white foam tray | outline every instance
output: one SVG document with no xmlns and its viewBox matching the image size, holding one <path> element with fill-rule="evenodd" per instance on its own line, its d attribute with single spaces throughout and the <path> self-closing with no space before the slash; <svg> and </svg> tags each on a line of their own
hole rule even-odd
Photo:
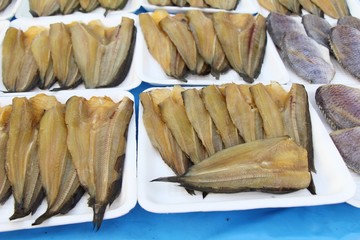
<svg viewBox="0 0 360 240">
<path fill-rule="evenodd" d="M 16 12 L 20 6 L 20 5 L 23 0 L 12 0 L 12 1 L 4 10 L 0 12 L 0 21 L 3 20 L 9 20 L 14 17 L 14 16 Z"/>
<path fill-rule="evenodd" d="M 314 158 L 317 174 L 312 173 L 313 179 L 316 187 L 317 195 L 311 195 L 308 190 L 301 190 L 296 192 L 285 194 L 275 194 L 256 192 L 249 192 L 230 194 L 209 194 L 204 200 L 201 193 L 197 192 L 196 196 L 191 196 L 182 188 L 173 183 L 151 182 L 150 181 L 160 177 L 171 176 L 175 175 L 163 161 L 156 149 L 152 146 L 143 124 L 142 117 L 143 108 L 139 102 L 138 133 L 138 202 L 145 209 L 151 212 L 160 213 L 192 212 L 207 211 L 218 211 L 239 210 L 263 208 L 285 207 L 308 206 L 331 204 L 345 202 L 355 195 L 355 184 L 349 172 L 318 115 L 312 106 L 310 106 L 310 112 L 312 123 L 312 128 L 314 147 Z"/>
<path fill-rule="evenodd" d="M 135 20 L 135 25 L 137 28 L 137 33 L 139 33 L 139 28 L 137 23 L 138 19 L 136 15 L 129 13 L 110 13 L 106 18 L 101 14 L 92 14 L 74 15 L 58 16 L 35 18 L 30 19 L 26 18 L 17 19 L 11 22 L 10 21 L 10 26 L 26 31 L 29 27 L 34 26 L 38 26 L 49 27 L 53 23 L 61 22 L 66 23 L 70 23 L 76 21 L 87 23 L 93 20 L 99 19 L 106 27 L 115 26 L 120 25 L 122 17 L 127 17 L 131 18 Z M 138 48 L 138 44 L 137 44 L 139 36 L 137 34 L 133 59 L 130 69 L 124 81 L 114 88 L 125 90 L 129 90 L 134 88 L 140 85 L 141 80 L 136 77 L 136 59 Z M 7 27 L 2 28 L 0 27 L 0 42 L 0 67 L 2 63 L 2 45 Z M 2 80 L 2 69 L 0 69 L 0 91 L 6 91 L 5 87 Z M 83 83 L 78 86 L 74 89 L 80 90 L 85 88 Z M 32 90 L 32 92 L 47 91 L 36 88 Z M 57 88 L 60 86 L 56 83 L 50 88 Z"/>
<path fill-rule="evenodd" d="M 7 219 L 12 215 L 14 208 L 14 201 L 12 195 L 10 198 L 4 205 L 0 207 L 0 232 L 7 231 L 45 227 L 70 224 L 84 222 L 91 222 L 93 218 L 93 209 L 87 206 L 88 194 L 85 194 L 74 208 L 68 213 L 64 215 L 57 215 L 47 220 L 40 225 L 32 226 L 31 225 L 35 220 L 37 218 L 46 211 L 47 205 L 46 200 L 44 200 L 33 216 L 28 216 L 24 218 L 12 221 Z M 135 112 L 135 107 L 134 109 L 134 113 L 131 119 L 128 130 L 127 143 L 123 176 L 122 190 L 120 195 L 106 211 L 105 214 L 104 219 L 109 219 L 119 217 L 128 213 L 131 209 L 135 207 L 137 201 L 136 164 L 136 135 Z M 115 89 L 98 89 L 94 90 L 74 90 L 46 93 L 55 96 L 60 102 L 64 103 L 72 96 L 82 96 L 88 99 L 93 96 L 107 96 L 116 101 L 120 101 L 125 95 L 134 101 L 134 96 L 128 92 Z M 28 98 L 37 94 L 35 93 L 26 93 L 22 94 L 16 93 L 12 93 L 5 96 L 0 96 L 0 105 L 3 106 L 11 104 L 12 98 L 18 96 L 24 96 Z M 106 224 L 103 224 L 102 228 L 106 229 Z M 90 224 L 88 228 L 92 228 Z"/>
<path fill-rule="evenodd" d="M 207 8 L 187 7 L 167 6 L 158 6 L 151 4 L 150 4 L 148 0 L 138 0 L 141 6 L 142 6 L 148 11 L 153 11 L 157 9 L 163 9 L 169 12 L 170 13 L 175 13 L 184 12 L 190 10 L 200 10 L 206 12 L 211 12 L 224 11 L 224 10 L 212 8 Z M 258 12 L 258 6 L 255 2 L 255 0 L 241 0 L 237 6 L 232 12 L 247 13 L 249 13 L 254 14 Z"/>
<path fill-rule="evenodd" d="M 16 18 L 35 18 L 30 14 L 29 0 L 17 0 L 21 3 L 17 10 L 15 14 Z M 128 13 L 135 12 L 140 6 L 140 5 L 137 0 L 128 0 L 128 1 L 125 7 L 121 10 L 113 11 L 109 11 L 109 13 L 115 13 L 124 12 Z M 84 13 L 79 11 L 75 11 L 72 15 L 84 15 L 94 13 L 105 14 L 106 10 L 102 7 L 98 7 L 93 11 L 89 13 Z M 56 15 L 59 16 L 63 16 L 60 14 Z"/>
<path fill-rule="evenodd" d="M 327 132 L 327 135 L 333 131 L 327 122 L 323 114 L 322 114 L 315 101 L 315 95 L 316 89 L 320 86 L 318 85 L 307 85 L 306 88 L 308 92 L 310 101 L 317 113 L 321 121 L 324 125 Z M 360 174 L 356 173 L 351 170 L 349 170 L 356 184 L 356 192 L 354 196 L 346 202 L 353 206 L 360 208 Z M 358 88 L 360 88 L 360 85 L 349 85 L 347 86 Z"/>
<path fill-rule="evenodd" d="M 235 82 L 236 83 L 246 83 L 234 70 L 230 70 L 226 73 L 221 75 L 219 80 L 217 80 L 211 75 L 199 76 L 190 74 L 185 77 L 187 82 L 180 81 L 166 75 L 158 62 L 153 58 L 148 49 L 141 29 L 139 29 L 138 42 L 139 46 L 138 57 L 137 55 L 138 63 L 137 74 L 138 78 L 145 82 L 155 85 L 170 85 L 174 84 L 187 85 L 200 85 L 219 84 Z M 267 41 L 266 50 L 262 67 L 259 77 L 253 83 L 263 82 L 261 83 L 268 83 L 271 81 L 276 81 L 281 84 L 285 84 L 289 82 L 289 75 L 281 59 L 269 34 L 267 34 Z"/>
</svg>

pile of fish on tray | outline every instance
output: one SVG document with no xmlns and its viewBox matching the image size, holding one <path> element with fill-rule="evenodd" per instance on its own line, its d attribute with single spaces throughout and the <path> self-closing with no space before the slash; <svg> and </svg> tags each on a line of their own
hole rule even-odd
<svg viewBox="0 0 360 240">
<path fill-rule="evenodd" d="M 324 13 L 329 16 L 333 18 L 338 19 L 344 16 L 350 15 L 346 0 L 258 0 L 259 4 L 264 8 L 271 12 L 274 12 L 282 14 L 288 14 L 292 13 L 294 14 L 301 15 L 303 9 L 312 14 L 319 16 L 324 16 Z"/>
<path fill-rule="evenodd" d="M 232 14 L 225 12 L 219 12 L 211 14 L 207 14 L 197 10 L 189 11 L 184 14 L 179 14 L 172 16 L 163 10 L 158 10 L 153 13 L 145 13 L 139 15 L 140 25 L 149 51 L 154 58 L 161 66 L 165 73 L 170 76 L 183 81 L 188 73 L 200 75 L 205 75 L 210 73 L 217 79 L 230 68 L 234 70 L 247 82 L 252 83 L 260 74 L 265 53 L 267 37 L 266 30 L 265 18 L 261 15 L 254 16 L 250 14 Z"/>
<path fill-rule="evenodd" d="M 136 28 L 134 25 L 134 19 L 123 17 L 119 26 L 106 28 L 98 19 L 87 24 L 76 22 L 67 25 L 63 23 L 57 23 L 51 24 L 49 29 L 44 27 L 31 27 L 25 32 L 19 29 L 11 27 L 6 32 L 2 48 L 2 80 L 5 87 L 9 92 L 22 92 L 31 90 L 37 86 L 42 89 L 48 89 L 57 81 L 61 89 L 66 89 L 73 88 L 84 82 L 86 88 L 112 87 L 120 84 L 126 77 L 129 71 L 131 65 L 134 52 L 136 37 Z"/>
<path fill-rule="evenodd" d="M 204 8 L 213 8 L 227 10 L 234 10 L 237 6 L 239 2 L 239 0 L 148 0 L 149 3 L 154 5 L 163 6 L 170 6 L 187 7 L 185 6 Z"/>
<path fill-rule="evenodd" d="M 6 9 L 10 4 L 13 0 L 0 0 L 0 11 L 2 11 Z"/>
<path fill-rule="evenodd" d="M 24 97 L 14 97 L 11 105 L 5 106 L 0 109 L 0 187 L 0 201 L 3 205 L 12 193 L 15 201 L 14 213 L 9 220 L 21 218 L 34 213 L 42 202 L 46 194 L 48 209 L 32 225 L 38 225 L 56 214 L 65 214 L 75 206 L 86 191 L 90 196 L 88 203 L 89 207 L 93 208 L 94 215 L 93 222 L 96 229 L 100 228 L 104 215 L 106 207 L 114 201 L 121 192 L 123 168 L 125 159 L 127 132 L 128 126 L 133 113 L 133 101 L 125 97 L 117 104 L 107 97 L 93 97 L 87 101 L 84 97 L 73 96 L 63 105 L 55 97 L 43 94 L 39 94 L 28 99 Z"/>
<path fill-rule="evenodd" d="M 259 191 L 275 193 L 286 193 L 308 188 L 311 193 L 315 195 L 315 187 L 312 181 L 311 171 L 315 172 L 313 157 L 313 149 L 311 123 L 307 93 L 303 85 L 293 84 L 289 92 L 285 91 L 281 85 L 274 83 L 266 86 L 260 83 L 252 86 L 248 85 L 227 84 L 218 86 L 212 85 L 198 89 L 186 89 L 176 86 L 172 89 L 167 88 L 155 89 L 140 94 L 140 98 L 143 108 L 143 122 L 149 138 L 152 144 L 159 152 L 163 160 L 174 172 L 176 176 L 158 178 L 153 181 L 178 182 L 191 194 L 196 190 L 206 193 L 231 193 L 247 191 Z"/>
<path fill-rule="evenodd" d="M 334 78 L 336 71 L 331 61 L 331 55 L 333 55 L 343 68 L 356 78 L 360 80 L 360 68 L 358 63 L 358 59 L 360 48 L 360 19 L 350 16 L 341 17 L 337 22 L 336 26 L 332 27 L 325 19 L 315 15 L 309 14 L 302 16 L 302 24 L 293 17 L 272 12 L 268 15 L 267 20 L 268 31 L 279 51 L 282 58 L 295 73 L 302 78 L 312 83 L 319 84 L 328 84 Z"/>
<path fill-rule="evenodd" d="M 34 17 L 49 16 L 57 14 L 70 14 L 77 10 L 85 12 L 90 12 L 94 10 L 100 6 L 108 10 L 119 10 L 124 8 L 128 1 L 129 0 L 29 0 L 30 12 Z"/>
<path fill-rule="evenodd" d="M 339 151 L 346 165 L 356 173 L 360 173 L 360 147 L 359 149 L 360 137 L 360 89 L 338 84 L 334 84 L 330 85 L 323 85 L 318 88 L 315 94 L 315 100 L 321 111 L 324 115 L 331 128 L 334 130 L 330 135 L 332 139 Z"/>
</svg>

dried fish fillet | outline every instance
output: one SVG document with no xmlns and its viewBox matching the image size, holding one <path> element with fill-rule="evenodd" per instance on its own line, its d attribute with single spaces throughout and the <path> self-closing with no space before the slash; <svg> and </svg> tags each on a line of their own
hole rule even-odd
<svg viewBox="0 0 360 240">
<path fill-rule="evenodd" d="M 68 134 L 67 141 L 69 150 L 71 154 L 73 163 L 78 174 L 80 182 L 89 194 L 90 198 L 88 202 L 89 206 L 93 208 L 94 214 L 93 222 L 95 229 L 99 229 L 103 220 L 106 207 L 112 203 L 117 198 L 121 191 L 126 145 L 126 135 L 129 123 L 133 113 L 133 101 L 125 97 L 118 103 L 114 103 L 109 97 L 93 97 L 89 100 L 75 96 L 67 100 L 65 120 L 68 127 Z"/>
<path fill-rule="evenodd" d="M 337 130 L 348 128 L 352 128 L 360 125 L 360 90 L 356 88 L 351 87 L 339 84 L 333 84 L 331 85 L 327 85 L 321 86 L 316 90 L 315 97 L 316 102 L 332 129 Z"/>
<path fill-rule="evenodd" d="M 30 13 L 35 17 L 48 16 L 54 15 L 54 14 L 58 13 L 58 12 L 60 8 L 58 1 L 59 0 L 29 0 Z"/>
<path fill-rule="evenodd" d="M 311 179 L 307 164 L 307 155 L 306 150 L 299 146 L 292 140 L 286 137 L 280 137 L 263 140 L 259 140 L 235 146 L 221 151 L 190 168 L 187 173 L 182 176 L 158 178 L 152 181 L 175 182 L 180 183 L 180 185 L 190 189 L 209 192 L 224 193 L 231 193 L 247 191 L 259 191 L 277 193 L 286 193 L 295 191 L 309 187 Z"/>
<path fill-rule="evenodd" d="M 7 106 L 0 108 L 0 203 L 1 205 L 5 203 L 10 196 L 12 192 L 10 182 L 7 177 L 5 169 L 6 159 L 6 154 L 7 144 L 9 136 L 9 119 L 12 111 L 12 107 L 10 106 Z"/>
</svg>

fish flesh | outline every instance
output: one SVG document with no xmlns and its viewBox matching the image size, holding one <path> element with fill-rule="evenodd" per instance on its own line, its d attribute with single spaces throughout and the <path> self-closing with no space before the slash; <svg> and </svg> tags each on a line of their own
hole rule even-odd
<svg viewBox="0 0 360 240">
<path fill-rule="evenodd" d="M 330 44 L 334 54 L 337 60 L 342 66 L 345 69 L 352 75 L 360 80 L 360 67 L 358 63 L 359 59 L 358 58 L 360 51 L 359 47 L 360 45 L 360 31 L 352 27 L 341 25 L 339 25 L 331 29 L 330 36 Z"/>
<path fill-rule="evenodd" d="M 106 207 L 111 204 L 120 195 L 122 184 L 122 177 L 124 166 L 126 146 L 126 137 L 127 131 L 133 112 L 133 101 L 125 96 L 120 102 L 116 103 L 107 97 L 93 97 L 88 100 L 81 97 L 73 96 L 66 103 L 65 121 L 68 128 L 67 144 L 70 153 L 81 184 L 90 195 L 88 203 L 89 207 L 93 208 L 94 216 L 93 221 L 94 227 L 97 231 L 102 223 Z"/>
<path fill-rule="evenodd" d="M 9 119 L 12 111 L 12 107 L 10 106 L 11 105 L 0 108 L 0 204 L 3 205 L 11 195 L 12 191 L 11 189 L 11 185 L 6 174 L 5 163 L 6 165 L 6 154 L 7 144 L 9 136 Z"/>
<path fill-rule="evenodd" d="M 90 12 L 97 8 L 99 5 L 99 4 L 98 0 L 79 0 L 81 8 L 82 11 L 86 12 Z"/>
<path fill-rule="evenodd" d="M 33 225 L 37 225 L 49 218 L 60 213 L 64 214 L 71 210 L 75 206 L 82 196 L 84 192 L 84 190 L 81 186 L 75 169 L 72 163 L 70 154 L 67 145 L 67 128 L 65 122 L 65 106 L 59 103 L 57 105 L 47 110 L 46 110 L 39 123 L 39 165 L 41 181 L 45 191 L 48 205 L 46 212 L 36 219 Z"/>
<path fill-rule="evenodd" d="M 226 99 L 221 92 L 218 87 L 214 85 L 211 85 L 206 87 L 202 88 L 201 93 L 201 97 L 207 110 L 209 113 L 221 137 L 224 144 L 225 148 L 228 148 L 239 144 L 244 142 L 240 136 L 236 127 L 232 121 L 229 113 L 227 109 Z"/>
<path fill-rule="evenodd" d="M 239 0 L 225 0 L 227 1 L 221 0 L 204 0 L 206 4 L 208 4 L 210 7 L 219 9 L 228 10 L 232 10 L 236 9 L 237 6 L 239 2 Z"/>
<path fill-rule="evenodd" d="M 73 44 L 72 44 L 70 31 L 68 26 L 63 23 L 55 23 L 50 25 L 49 36 L 51 57 L 53 64 L 53 70 L 57 81 L 62 89 L 76 88 L 81 82 L 81 76 L 77 65 L 75 61 Z M 63 54 L 66 53 L 66 55 Z"/>
<path fill-rule="evenodd" d="M 0 11 L 2 11 L 6 9 L 10 4 L 11 2 L 12 4 L 12 0 L 0 0 Z"/>
<path fill-rule="evenodd" d="M 35 61 L 36 61 L 39 71 L 39 82 L 38 87 L 41 89 L 49 89 L 55 82 L 55 76 L 53 68 L 53 64 L 50 51 L 50 45 L 49 32 L 48 30 L 44 30 L 37 35 L 32 42 L 31 47 L 31 51 Z"/>
<path fill-rule="evenodd" d="M 327 15 L 333 18 L 338 19 L 344 16 L 346 16 L 350 15 L 346 0 L 310 0 L 315 4 Z"/>
<path fill-rule="evenodd" d="M 104 9 L 112 10 L 123 9 L 126 5 L 128 1 L 129 0 L 98 0 L 98 1 L 102 7 L 106 8 Z"/>
<path fill-rule="evenodd" d="M 182 92 L 182 95 L 186 113 L 190 122 L 197 134 L 204 146 L 209 156 L 210 156 L 223 149 L 223 144 L 220 136 L 211 117 L 206 108 L 201 98 L 200 94 L 200 90 L 194 89 L 189 89 Z"/>
<path fill-rule="evenodd" d="M 329 35 L 332 27 L 331 26 L 325 19 L 315 15 L 311 14 L 307 14 L 302 17 L 302 22 L 306 31 L 307 35 L 316 41 L 317 43 L 322 45 L 330 50 Z"/>
<path fill-rule="evenodd" d="M 71 39 L 73 45 L 74 57 L 84 82 L 86 88 L 112 87 L 118 85 L 123 82 L 129 72 L 133 56 L 136 38 L 136 28 L 134 25 L 134 20 L 130 18 L 122 17 L 121 24 L 113 29 L 107 29 L 99 23 L 98 27 L 110 35 L 109 36 L 103 35 L 101 37 L 92 29 L 88 27 L 85 24 L 78 22 L 70 26 Z"/>
<path fill-rule="evenodd" d="M 150 53 L 160 65 L 166 74 L 177 79 L 184 79 L 187 72 L 186 65 L 184 61 L 176 48 L 164 31 L 160 28 L 159 23 L 164 17 L 168 16 L 168 13 L 165 11 L 157 10 L 151 15 L 147 13 L 140 14 L 139 17 L 140 25 L 148 48 Z"/>
<path fill-rule="evenodd" d="M 173 170 L 175 174 L 180 175 L 185 173 L 188 168 L 190 164 L 189 160 L 176 141 L 172 134 L 170 130 L 161 118 L 159 106 L 153 101 L 152 95 L 148 92 L 144 92 L 140 94 L 140 100 L 143 107 L 143 122 L 147 133 L 152 144 L 159 152 L 162 158 L 167 165 Z"/>
<path fill-rule="evenodd" d="M 203 58 L 205 62 L 211 66 L 211 73 L 215 78 L 219 79 L 221 73 L 223 73 L 229 69 L 229 64 L 221 45 L 216 35 L 213 22 L 210 17 L 209 17 L 202 12 L 197 10 L 191 10 L 186 13 L 186 17 L 188 18 L 189 22 L 189 28 L 193 36 L 199 53 Z"/>
<path fill-rule="evenodd" d="M 301 13 L 301 6 L 298 0 L 279 0 L 280 4 L 282 4 L 282 5 L 293 13 L 300 15 Z"/>
<path fill-rule="evenodd" d="M 58 0 L 29 0 L 29 4 L 30 12 L 34 17 L 49 16 L 57 14 L 59 12 L 60 8 Z"/>
<path fill-rule="evenodd" d="M 274 12 L 282 14 L 286 14 L 290 11 L 288 9 L 281 4 L 279 0 L 258 0 L 258 2 L 260 5 L 262 7 L 271 12 Z"/>
<path fill-rule="evenodd" d="M 10 92 L 21 92 L 28 91 L 34 88 L 38 83 L 39 76 L 38 73 L 38 68 L 35 60 L 32 54 L 31 48 L 31 44 L 34 38 L 39 32 L 43 31 L 43 28 L 37 27 L 31 27 L 25 32 L 19 29 L 13 28 L 15 27 L 10 27 L 6 32 L 3 43 L 2 54 L 2 73 L 3 83 L 6 89 Z"/>
<path fill-rule="evenodd" d="M 343 25 L 347 26 L 352 27 L 360 31 L 360 19 L 352 16 L 345 16 L 343 17 L 339 19 L 338 18 L 337 25 Z"/>
<path fill-rule="evenodd" d="M 360 91 L 359 89 L 339 84 L 333 84 L 331 85 L 327 85 L 321 86 L 316 90 L 315 97 L 316 102 L 319 108 L 324 115 L 327 121 L 333 130 L 338 130 L 348 128 L 352 128 L 360 125 Z"/>
<path fill-rule="evenodd" d="M 237 145 L 219 152 L 193 166 L 182 176 L 168 177 L 161 177 L 152 181 L 173 182 L 179 183 L 182 186 L 191 189 L 200 191 L 220 193 L 233 193 L 247 191 L 259 191 L 275 193 L 286 193 L 295 191 L 309 187 L 311 179 L 311 175 L 308 170 L 307 153 L 305 149 L 298 145 L 291 139 L 287 137 L 280 137 L 254 141 L 243 144 Z"/>
<path fill-rule="evenodd" d="M 359 150 L 360 132 L 360 126 L 357 127 L 344 129 L 343 129 L 335 131 L 329 134 L 335 144 L 341 155 L 348 168 L 349 168 L 356 172 L 356 173 L 360 173 L 360 154 Z"/>
<path fill-rule="evenodd" d="M 266 20 L 267 29 L 274 43 L 277 47 L 281 49 L 281 42 L 284 37 L 286 33 L 293 32 L 299 32 L 305 34 L 306 34 L 305 30 L 302 24 L 299 23 L 289 16 L 284 15 L 273 12 L 271 12 L 268 16 Z"/>
<path fill-rule="evenodd" d="M 331 63 L 328 49 L 318 44 L 314 40 L 303 34 L 298 32 L 290 32 L 286 33 L 281 43 L 281 55 L 284 60 L 288 63 L 290 67 L 297 75 L 311 83 L 320 84 L 325 84 L 329 83 L 334 78 L 335 72 L 334 66 Z"/>
<path fill-rule="evenodd" d="M 302 8 L 303 8 L 310 13 L 317 16 L 322 17 L 324 16 L 324 14 L 321 9 L 310 0 L 298 0 Z"/>
<path fill-rule="evenodd" d="M 230 84 L 225 87 L 225 93 L 227 109 L 230 115 L 232 121 L 237 128 L 241 137 L 243 138 L 246 143 L 249 142 L 264 138 L 263 125 L 262 119 L 258 110 L 254 103 L 253 103 L 251 94 L 248 86 L 239 86 L 235 84 Z M 251 100 L 250 102 L 247 101 L 247 97 L 244 91 L 249 91 L 250 96 Z M 242 88 L 248 88 L 245 90 Z"/>
</svg>

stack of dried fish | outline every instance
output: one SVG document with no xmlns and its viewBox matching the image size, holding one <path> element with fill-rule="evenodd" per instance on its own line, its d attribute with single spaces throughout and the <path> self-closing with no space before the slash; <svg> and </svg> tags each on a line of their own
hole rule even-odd
<svg viewBox="0 0 360 240">
<path fill-rule="evenodd" d="M 25 32 L 19 29 L 11 27 L 6 32 L 2 50 L 2 76 L 4 85 L 9 92 L 19 92 L 28 91 L 37 86 L 42 89 L 48 89 L 57 81 L 62 89 L 74 88 L 84 80 L 85 88 L 113 87 L 120 84 L 126 77 L 129 71 L 132 60 L 136 38 L 136 29 L 133 19 L 123 17 L 120 25 L 108 28 L 104 26 L 99 21 L 95 21 L 85 24 L 78 22 L 67 25 L 60 23 L 51 24 L 49 29 L 42 27 L 31 27 Z"/>
<path fill-rule="evenodd" d="M 329 16 L 333 18 L 338 19 L 342 17 L 350 15 L 346 0 L 258 0 L 259 4 L 270 12 L 274 12 L 282 14 L 293 13 L 298 15 L 302 15 L 302 8 L 312 14 L 319 16 L 323 16 L 324 13 Z"/>
<path fill-rule="evenodd" d="M 190 7 L 209 8 L 213 8 L 227 10 L 234 10 L 237 6 L 240 0 L 149 0 L 148 2 L 151 4 L 161 6 L 169 6 Z"/>
<path fill-rule="evenodd" d="M 327 84 L 334 78 L 335 70 L 330 59 L 329 49 L 317 43 L 326 40 L 322 39 L 316 41 L 307 35 L 303 25 L 297 22 L 296 20 L 289 16 L 273 12 L 268 15 L 267 20 L 266 20 L 268 31 L 279 51 L 282 58 L 297 75 L 306 80 L 312 83 L 319 84 Z M 312 28 L 314 25 L 311 19 L 304 18 L 304 25 L 307 26 L 307 31 L 309 35 L 314 37 L 311 31 L 318 32 L 318 23 L 315 29 Z"/>
<path fill-rule="evenodd" d="M 179 80 L 183 80 L 188 72 L 200 75 L 211 73 L 214 77 L 218 79 L 221 73 L 226 72 L 230 67 L 236 71 L 246 82 L 252 83 L 260 74 L 265 52 L 267 38 L 266 37 L 266 28 L 265 19 L 262 15 L 253 16 L 249 14 L 233 14 L 222 12 L 216 13 L 209 15 L 197 10 L 189 11 L 185 14 L 178 14 L 174 16 L 170 16 L 166 11 L 158 10 L 151 14 L 140 14 L 140 23 L 147 46 L 150 52 L 155 59 L 161 66 L 166 74 Z"/>
<path fill-rule="evenodd" d="M 325 85 L 318 88 L 315 95 L 316 102 L 319 108 L 324 115 L 331 128 L 335 131 L 329 134 L 334 142 L 347 166 L 355 172 L 360 173 L 360 149 L 359 145 L 360 139 L 360 89 L 338 84 L 337 84 L 335 85 Z"/>
<path fill-rule="evenodd" d="M 33 225 L 39 224 L 51 217 L 58 214 L 65 214 L 75 206 L 86 190 L 90 196 L 88 204 L 94 211 L 94 225 L 98 230 L 101 225 L 106 207 L 116 199 L 121 192 L 126 145 L 126 136 L 128 127 L 133 111 L 133 102 L 125 96 L 118 104 L 107 97 L 93 97 L 89 100 L 75 96 L 70 98 L 64 106 L 53 96 L 39 94 L 29 99 L 15 97 L 10 105 L 0 109 L 0 146 L 3 150 L 0 160 L 0 171 L 2 172 L 0 180 L 0 203 L 4 203 L 12 192 L 15 200 L 15 210 L 10 219 L 21 218 L 35 212 L 45 196 L 47 200 L 47 211 L 37 219 Z"/>
<path fill-rule="evenodd" d="M 30 13 L 35 17 L 45 16 L 49 16 L 57 14 L 64 14 L 62 15 L 70 14 L 77 10 L 86 12 L 90 12 L 94 10 L 99 6 L 100 6 L 108 10 L 119 10 L 124 8 L 127 3 L 127 0 L 29 0 Z M 10 0 L 5 0 L 3 2 L 7 2 Z"/>
<path fill-rule="evenodd" d="M 311 171 L 314 171 L 311 124 L 307 94 L 303 85 L 294 84 L 288 93 L 277 82 L 266 86 L 260 83 L 253 86 L 230 84 L 219 86 L 208 86 L 201 89 L 185 89 L 178 87 L 171 89 L 157 89 L 139 94 L 143 108 L 143 122 L 151 143 L 159 152 L 164 161 L 171 167 L 177 176 L 156 179 L 156 181 L 178 182 L 188 190 L 208 192 L 228 193 L 246 191 L 260 191 L 280 193 L 284 193 L 306 188 L 315 194 L 315 189 L 311 179 Z M 189 165 L 188 160 L 192 162 L 193 166 Z"/>
</svg>

